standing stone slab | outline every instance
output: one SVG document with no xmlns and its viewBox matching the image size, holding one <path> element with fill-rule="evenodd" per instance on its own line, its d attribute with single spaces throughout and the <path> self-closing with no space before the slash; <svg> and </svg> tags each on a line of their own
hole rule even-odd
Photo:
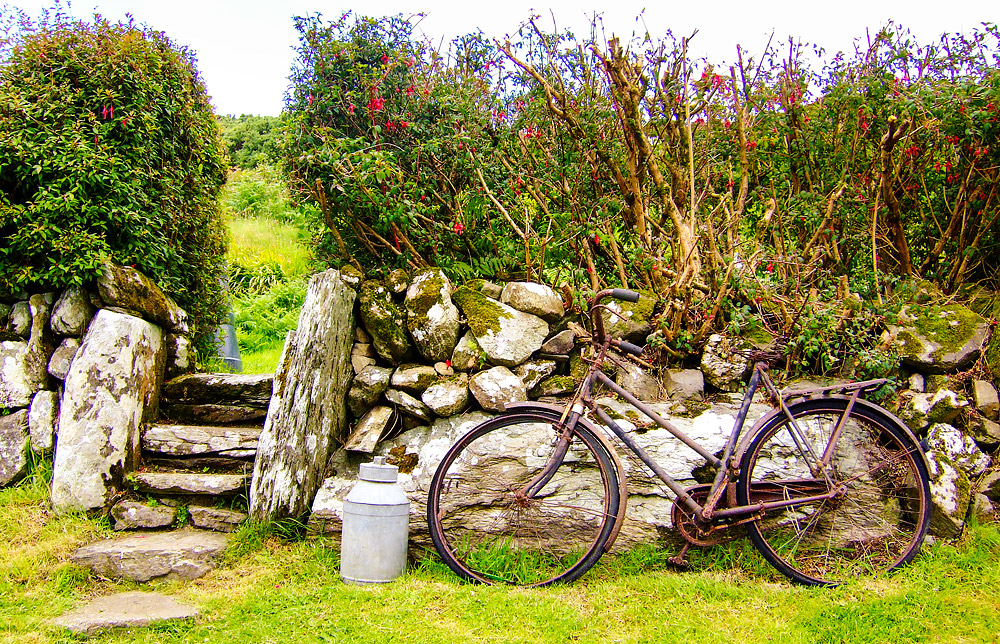
<svg viewBox="0 0 1000 644">
<path fill-rule="evenodd" d="M 142 423 L 155 409 L 165 361 L 163 329 L 139 318 L 102 309 L 94 318 L 66 378 L 59 419 L 59 437 L 55 453 L 51 499 L 56 512 L 104 508 L 125 472 L 130 471 L 138 453 Z"/>
<path fill-rule="evenodd" d="M 21 410 L 12 414 L 0 417 L 0 487 L 14 483 L 24 477 L 27 472 L 29 443 L 28 410 Z"/>
<path fill-rule="evenodd" d="M 391 425 L 395 414 L 394 410 L 390 407 L 380 405 L 372 408 L 359 422 L 345 444 L 344 449 L 351 451 L 355 451 L 367 453 L 372 453 L 381 437 L 385 434 Z"/>
<path fill-rule="evenodd" d="M 321 483 L 332 443 L 346 439 L 347 427 L 345 397 L 351 382 L 350 354 L 355 336 L 353 310 L 356 294 L 341 279 L 339 272 L 330 269 L 311 278 L 296 331 L 289 334 L 274 378 L 272 399 L 258 446 L 250 494 L 250 515 L 259 520 L 301 515 L 307 512 Z"/>
</svg>

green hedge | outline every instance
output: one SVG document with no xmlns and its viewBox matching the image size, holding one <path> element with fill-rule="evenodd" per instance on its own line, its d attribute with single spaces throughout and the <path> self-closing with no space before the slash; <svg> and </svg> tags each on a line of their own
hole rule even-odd
<svg viewBox="0 0 1000 644">
<path fill-rule="evenodd" d="M 226 230 L 218 210 L 217 195 L 225 179 L 226 157 L 216 121 L 192 53 L 172 43 L 166 35 L 131 23 L 86 22 L 59 15 L 48 15 L 38 24 L 22 24 L 0 51 L 0 293 L 47 289 L 91 282 L 105 259 L 135 267 L 151 277 L 190 314 L 195 333 L 207 331 L 221 319 L 224 303 L 219 277 L 223 276 Z"/>
</svg>

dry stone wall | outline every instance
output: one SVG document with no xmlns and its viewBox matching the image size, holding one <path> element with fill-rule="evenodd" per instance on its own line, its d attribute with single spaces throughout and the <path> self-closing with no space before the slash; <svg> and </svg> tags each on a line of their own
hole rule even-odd
<svg viewBox="0 0 1000 644">
<path fill-rule="evenodd" d="M 61 292 L 26 294 L 16 300 L 0 303 L 0 412 L 10 412 L 0 418 L 0 485 L 12 483 L 26 475 L 29 451 L 53 458 L 52 504 L 56 512 L 102 510 L 122 485 L 124 474 L 132 468 L 138 456 L 139 436 L 144 423 L 155 415 L 163 378 L 190 371 L 192 366 L 185 313 L 150 280 L 134 269 L 108 264 L 97 283 L 86 287 L 71 287 Z"/>
</svg>

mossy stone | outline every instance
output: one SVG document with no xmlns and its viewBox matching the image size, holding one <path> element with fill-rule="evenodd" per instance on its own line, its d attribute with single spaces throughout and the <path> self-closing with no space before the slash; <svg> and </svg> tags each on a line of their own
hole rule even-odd
<svg viewBox="0 0 1000 644">
<path fill-rule="evenodd" d="M 358 301 L 359 310 L 363 325 L 371 337 L 376 350 L 382 358 L 393 364 L 399 364 L 411 349 L 411 345 L 407 335 L 405 315 L 398 305 L 393 301 L 390 290 L 379 282 L 370 280 L 361 283 Z"/>
<path fill-rule="evenodd" d="M 965 306 L 954 304 L 941 307 L 923 307 L 913 316 L 906 306 L 900 315 L 905 325 L 897 331 L 896 345 L 900 349 L 904 363 L 930 372 L 943 373 L 968 367 L 977 357 L 987 329 L 986 321 L 979 315 Z"/>
<path fill-rule="evenodd" d="M 515 317 L 496 301 L 489 298 L 481 292 L 472 289 L 467 286 L 462 286 L 452 294 L 452 299 L 464 313 L 473 332 L 478 337 L 482 337 L 491 332 L 495 334 L 502 331 L 500 320 L 504 318 L 511 318 Z"/>
</svg>

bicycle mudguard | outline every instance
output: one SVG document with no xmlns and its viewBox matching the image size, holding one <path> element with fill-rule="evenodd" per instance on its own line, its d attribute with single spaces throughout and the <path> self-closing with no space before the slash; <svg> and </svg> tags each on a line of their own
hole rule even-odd
<svg viewBox="0 0 1000 644">
<path fill-rule="evenodd" d="M 924 450 L 924 444 L 913 433 L 905 423 L 890 411 L 881 406 L 859 397 L 854 404 L 855 408 L 861 407 L 882 415 L 888 420 L 900 431 L 921 448 L 920 453 L 925 465 L 929 468 L 929 464 Z M 744 451 L 763 426 L 769 422 L 776 416 L 783 416 L 784 414 L 781 408 L 775 408 L 759 419 L 741 438 L 734 455 L 734 463 L 741 463 Z M 794 417 L 797 406 L 814 401 L 832 399 L 850 401 L 850 396 L 835 394 L 811 398 L 804 398 L 787 405 L 790 412 Z"/>
<path fill-rule="evenodd" d="M 600 430 L 588 419 L 581 416 L 578 422 L 583 424 L 602 444 L 614 464 L 619 481 L 619 493 L 620 499 L 619 510 L 611 533 L 604 547 L 604 551 L 608 552 L 614 543 L 621 529 L 625 516 L 628 497 L 627 482 L 619 455 L 605 432 Z M 562 405 L 530 401 L 523 402 L 513 402 L 505 404 L 503 412 L 532 412 L 556 421 L 560 420 L 566 408 Z"/>
</svg>

